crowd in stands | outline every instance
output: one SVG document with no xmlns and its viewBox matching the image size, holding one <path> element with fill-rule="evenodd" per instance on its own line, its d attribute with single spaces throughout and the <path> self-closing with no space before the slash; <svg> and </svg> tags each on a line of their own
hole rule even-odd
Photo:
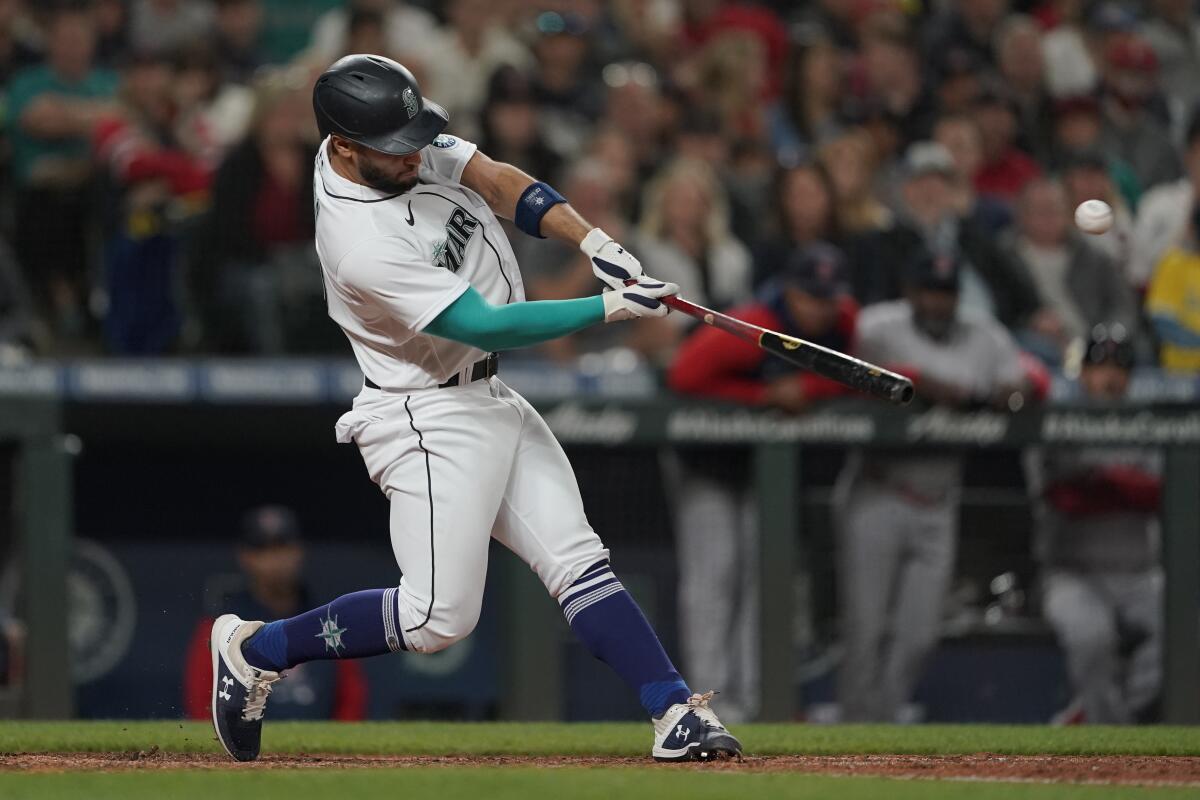
<svg viewBox="0 0 1200 800">
<path fill-rule="evenodd" d="M 1200 318 L 1186 300 L 1200 283 L 1192 193 L 1200 181 L 1200 125 L 1193 124 L 1200 51 L 1196 14 L 1187 0 L 1128 3 L 1075 0 L 826 0 L 759 2 L 724 0 L 295 0 L 1 0 L 0 82 L 3 86 L 0 219 L 0 339 L 9 354 L 71 355 L 343 353 L 340 335 L 325 319 L 312 238 L 310 164 L 319 140 L 309 107 L 310 86 L 322 69 L 346 52 L 372 52 L 394 57 L 414 70 L 426 94 L 450 109 L 450 131 L 558 186 L 587 217 L 638 253 L 650 274 L 678 282 L 689 297 L 724 309 L 750 300 L 768 286 L 795 252 L 819 242 L 844 253 L 852 299 L 863 306 L 900 297 L 906 267 L 926 253 L 954 255 L 963 265 L 962 305 L 995 316 L 1025 348 L 1053 368 L 1094 325 L 1119 321 L 1138 335 L 1139 361 L 1189 371 L 1200 365 Z M 665 366 L 689 326 L 672 317 L 549 343 L 543 353 L 556 361 L 621 345 Z M 595 291 L 580 253 L 514 234 L 531 299 L 566 297 Z M 1113 230 L 1085 237 L 1070 222 L 1075 204 L 1104 198 L 1117 212 Z"/>
</svg>

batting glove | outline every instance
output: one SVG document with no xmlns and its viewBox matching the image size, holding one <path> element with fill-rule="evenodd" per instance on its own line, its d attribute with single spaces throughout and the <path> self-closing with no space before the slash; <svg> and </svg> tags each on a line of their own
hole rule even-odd
<svg viewBox="0 0 1200 800">
<path fill-rule="evenodd" d="M 594 274 L 612 289 L 621 289 L 627 280 L 640 278 L 644 275 L 641 262 L 599 228 L 593 228 L 580 243 L 580 250 L 590 259 Z"/>
<path fill-rule="evenodd" d="M 664 317 L 670 309 L 657 298 L 677 294 L 680 288 L 676 283 L 663 282 L 643 275 L 636 283 L 618 288 L 605 290 L 602 296 L 605 310 L 605 323 L 637 318 L 654 317 Z"/>
</svg>

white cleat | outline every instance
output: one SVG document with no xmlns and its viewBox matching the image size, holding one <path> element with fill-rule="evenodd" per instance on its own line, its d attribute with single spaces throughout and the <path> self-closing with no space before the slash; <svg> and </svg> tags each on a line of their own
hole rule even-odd
<svg viewBox="0 0 1200 800">
<path fill-rule="evenodd" d="M 661 717 L 653 719 L 655 735 L 652 753 L 655 760 L 668 762 L 683 761 L 704 761 L 720 759 L 741 758 L 742 750 L 741 743 L 726 730 L 708 704 L 714 693 L 710 691 L 703 694 L 693 694 L 687 702 L 673 705 Z"/>
<path fill-rule="evenodd" d="M 256 668 L 247 663 L 241 651 L 241 645 L 264 625 L 259 621 L 245 621 L 232 614 L 226 614 L 215 620 L 210 636 L 210 645 L 213 667 L 212 711 L 214 728 L 218 739 L 230 756 L 239 761 L 254 761 L 260 753 L 261 731 L 266 702 L 274 683 L 281 677 L 280 673 Z"/>
</svg>

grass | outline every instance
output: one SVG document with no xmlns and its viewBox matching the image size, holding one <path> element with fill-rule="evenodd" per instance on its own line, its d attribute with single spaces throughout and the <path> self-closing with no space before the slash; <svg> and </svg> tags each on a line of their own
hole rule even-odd
<svg viewBox="0 0 1200 800">
<path fill-rule="evenodd" d="M 1200 727 L 1086 727 L 931 725 L 901 727 L 866 725 L 824 726 L 784 724 L 738 725 L 735 731 L 750 755 L 916 754 L 959 755 L 977 753 L 1069 755 L 1200 755 Z M 264 753 L 414 754 L 547 755 L 647 756 L 651 734 L 649 724 L 633 723 L 328 723 L 268 723 L 264 729 Z M 149 750 L 153 745 L 166 752 L 220 752 L 207 722 L 111 722 L 0 722 L 0 752 L 92 752 Z"/>
<path fill-rule="evenodd" d="M 0 795 L 8 800 L 113 799 L 126 800 L 232 797 L 259 800 L 297 800 L 301 798 L 437 798 L 441 800 L 530 800 L 538 798 L 570 798 L 574 800 L 631 800 L 635 798 L 706 800 L 741 798 L 816 800 L 835 797 L 839 800 L 939 800 L 969 796 L 973 800 L 1110 800 L 1146 797 L 1156 800 L 1197 797 L 1195 789 L 1024 784 L 912 781 L 767 773 L 723 773 L 662 769 L 482 768 L 456 771 L 442 768 L 279 771 L 147 771 L 141 772 L 28 775 L 0 774 Z"/>
<path fill-rule="evenodd" d="M 1200 796 L 1194 788 L 913 780 L 759 772 L 679 769 L 647 762 L 646 767 L 454 767 L 255 769 L 252 765 L 206 770 L 135 769 L 121 772 L 0 773 L 0 797 L 5 800 L 74 798 L 128 800 L 246 797 L 254 800 L 387 797 L 492 800 L 569 797 L 573 800 L 753 798 L 942 800 L 969 796 L 971 800 L 1148 798 L 1158 800 Z M 1025 726 L 818 726 L 762 724 L 737 727 L 749 754 L 968 754 L 975 753 L 1087 755 L 1200 755 L 1200 728 L 1056 728 Z M 643 724 L 414 723 L 269 723 L 264 730 L 264 753 L 563 755 L 647 756 L 650 728 Z M 0 752 L 125 752 L 157 748 L 167 752 L 219 752 L 208 725 L 200 722 L 0 722 Z"/>
</svg>

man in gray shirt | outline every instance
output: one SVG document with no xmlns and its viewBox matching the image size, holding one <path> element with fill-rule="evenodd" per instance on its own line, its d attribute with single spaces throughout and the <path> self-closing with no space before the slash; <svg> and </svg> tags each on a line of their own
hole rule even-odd
<svg viewBox="0 0 1200 800">
<path fill-rule="evenodd" d="M 892 721 L 911 697 L 926 659 L 938 640 L 942 605 L 954 566 L 963 457 L 955 452 L 874 450 L 852 454 L 838 480 L 834 510 L 839 532 L 839 594 L 844 655 L 838 683 L 843 717 L 848 721 Z M 958 308 L 959 264 L 950 256 L 925 257 L 906 269 L 906 298 L 865 308 L 859 316 L 857 356 L 911 375 L 919 396 L 932 405 L 955 408 L 981 404 L 1006 406 L 1027 391 L 1027 381 L 1017 346 L 1004 327 L 988 315 Z"/>
</svg>

